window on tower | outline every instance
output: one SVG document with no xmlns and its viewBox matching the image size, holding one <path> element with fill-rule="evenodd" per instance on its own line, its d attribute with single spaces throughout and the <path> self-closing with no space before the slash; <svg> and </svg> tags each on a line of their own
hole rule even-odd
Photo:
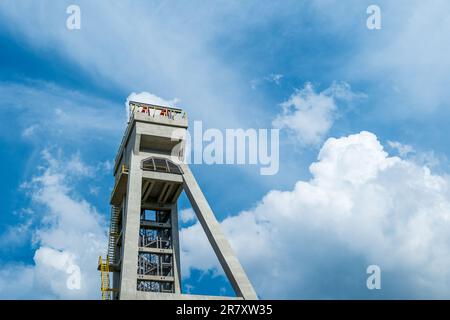
<svg viewBox="0 0 450 320">
<path fill-rule="evenodd" d="M 169 159 L 158 157 L 151 157 L 142 161 L 142 169 L 145 171 L 153 171 L 170 173 L 177 174 L 182 174 L 182 171 L 180 167 Z"/>
</svg>

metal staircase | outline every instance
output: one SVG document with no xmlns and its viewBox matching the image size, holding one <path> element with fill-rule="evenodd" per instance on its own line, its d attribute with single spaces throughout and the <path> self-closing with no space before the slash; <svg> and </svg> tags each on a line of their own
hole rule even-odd
<svg viewBox="0 0 450 320">
<path fill-rule="evenodd" d="M 150 261 L 147 257 L 143 256 L 139 256 L 138 259 L 138 274 L 146 275 L 149 274 L 156 274 L 157 272 L 157 263 Z"/>
<path fill-rule="evenodd" d="M 100 256 L 99 258 L 98 267 L 101 273 L 101 286 L 102 300 L 111 300 L 111 292 L 116 291 L 112 288 L 110 288 L 110 266 L 117 264 L 116 257 L 116 242 L 119 236 L 119 229 L 120 209 L 115 206 L 111 206 L 111 213 L 109 235 L 108 247 L 107 252 L 106 259 L 104 259 Z"/>
<path fill-rule="evenodd" d="M 101 288 L 102 300 L 110 300 L 111 298 L 110 280 L 109 273 L 109 261 L 108 257 L 104 260 L 100 255 L 99 259 L 99 263 L 101 274 Z"/>
<path fill-rule="evenodd" d="M 120 209 L 115 206 L 112 206 L 111 209 L 110 228 L 109 233 L 109 237 L 108 248 L 107 257 L 109 258 L 109 262 L 113 264 L 117 263 L 115 254 L 116 242 L 119 236 L 119 221 Z"/>
</svg>

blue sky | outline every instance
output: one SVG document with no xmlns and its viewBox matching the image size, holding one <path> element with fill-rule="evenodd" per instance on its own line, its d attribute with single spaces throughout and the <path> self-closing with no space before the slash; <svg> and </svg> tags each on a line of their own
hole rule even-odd
<svg viewBox="0 0 450 320">
<path fill-rule="evenodd" d="M 192 169 L 261 298 L 448 298 L 450 294 L 449 254 L 450 189 L 447 134 L 449 119 L 449 4 L 444 1 L 376 1 L 382 12 L 382 29 L 368 30 L 366 8 L 374 1 L 216 1 L 209 3 L 146 1 L 13 1 L 3 0 L 0 5 L 0 145 L 2 164 L 0 242 L 0 298 L 99 298 L 99 276 L 95 269 L 97 252 L 104 252 L 112 177 L 111 168 L 125 125 L 125 102 L 130 93 L 148 92 L 168 100 L 178 98 L 178 105 L 189 113 L 190 124 L 201 119 L 205 128 L 280 128 L 280 169 L 277 175 L 261 176 L 255 165 L 192 165 Z M 202 236 L 196 221 L 188 218 L 182 225 L 184 291 L 196 293 L 233 294 Z M 62 258 L 80 265 L 84 284 L 82 290 L 69 291 L 64 287 L 66 276 L 58 263 Z M 366 267 L 371 264 L 380 265 L 383 277 L 381 290 L 366 289 Z M 66 7 L 75 3 L 81 8 L 81 30 L 66 29 Z M 77 239 L 90 242 L 89 249 L 73 243 Z M 189 208 L 187 200 L 183 197 L 179 207 Z M 305 128 L 303 117 L 313 119 Z M 81 222 L 74 210 L 88 222 Z"/>
</svg>

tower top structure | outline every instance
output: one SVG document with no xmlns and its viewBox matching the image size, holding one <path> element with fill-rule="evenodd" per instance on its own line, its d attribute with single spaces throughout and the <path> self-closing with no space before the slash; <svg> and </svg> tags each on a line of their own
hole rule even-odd
<svg viewBox="0 0 450 320">
<path fill-rule="evenodd" d="M 115 183 L 111 196 L 111 215 L 108 250 L 105 260 L 100 257 L 98 267 L 101 272 L 102 286 L 102 298 L 107 299 L 200 299 L 225 298 L 217 297 L 182 294 L 181 289 L 180 262 L 177 201 L 181 192 L 185 192 L 209 241 L 233 288 L 238 299 L 257 299 L 256 293 L 223 233 L 208 203 L 187 164 L 183 162 L 188 121 L 186 112 L 178 108 L 129 101 L 130 118 L 115 159 L 114 171 Z M 109 276 L 110 272 L 114 274 L 111 282 Z"/>
</svg>

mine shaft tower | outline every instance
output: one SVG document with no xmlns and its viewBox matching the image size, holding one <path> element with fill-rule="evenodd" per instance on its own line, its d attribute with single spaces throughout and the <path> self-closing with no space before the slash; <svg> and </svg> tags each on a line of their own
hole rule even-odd
<svg viewBox="0 0 450 320">
<path fill-rule="evenodd" d="M 224 235 L 209 205 L 188 166 L 182 161 L 184 157 L 186 132 L 188 125 L 187 114 L 180 109 L 134 102 L 129 102 L 130 118 L 115 160 L 114 172 L 115 184 L 111 196 L 111 214 L 108 249 L 105 259 L 99 258 L 98 268 L 101 272 L 101 290 L 103 299 L 212 299 L 221 297 L 181 294 L 180 258 L 177 201 L 182 191 L 184 190 L 210 243 L 234 290 L 238 299 L 257 299 L 257 295 Z"/>
</svg>

